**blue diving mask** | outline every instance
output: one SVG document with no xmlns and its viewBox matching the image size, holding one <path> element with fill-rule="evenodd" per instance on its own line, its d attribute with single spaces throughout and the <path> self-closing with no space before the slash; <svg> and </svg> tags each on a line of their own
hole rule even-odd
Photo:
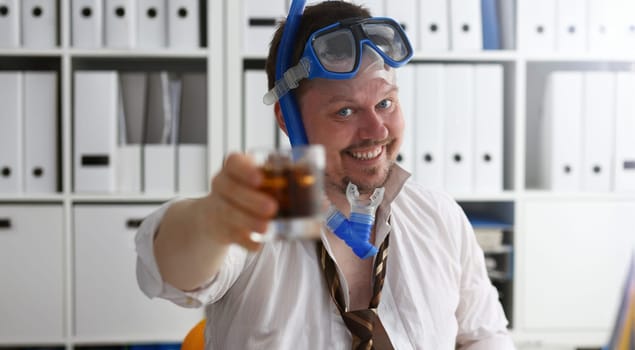
<svg viewBox="0 0 635 350">
<path fill-rule="evenodd" d="M 304 51 L 299 63 L 285 71 L 281 79 L 277 80 L 273 89 L 267 92 L 263 98 L 264 103 L 269 105 L 274 103 L 291 90 L 298 87 L 300 81 L 305 78 L 310 79 L 318 78 L 333 79 L 352 79 L 358 72 L 361 65 L 364 46 L 373 50 L 383 59 L 384 63 L 394 68 L 400 67 L 408 62 L 413 54 L 413 49 L 406 35 L 400 25 L 392 19 L 381 17 L 373 17 L 369 18 L 354 18 L 341 21 L 327 26 L 312 33 L 305 45 Z"/>
</svg>

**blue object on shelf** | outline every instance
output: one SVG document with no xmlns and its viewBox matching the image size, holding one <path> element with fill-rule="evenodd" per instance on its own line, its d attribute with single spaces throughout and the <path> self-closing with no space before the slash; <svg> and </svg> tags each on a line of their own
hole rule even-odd
<svg viewBox="0 0 635 350">
<path fill-rule="evenodd" d="M 180 350 L 182 344 L 180 343 L 154 343 L 152 344 L 132 344 L 127 347 L 127 350 Z"/>
<path fill-rule="evenodd" d="M 501 44 L 498 12 L 497 9 L 497 0 L 481 0 L 482 18 L 483 50 L 501 50 Z"/>
<path fill-rule="evenodd" d="M 127 345 L 127 350 L 158 350 L 156 344 L 132 344 L 128 346 Z"/>
<path fill-rule="evenodd" d="M 163 344 L 158 344 L 156 350 L 180 350 L 182 344 L 180 343 L 165 343 Z"/>
<path fill-rule="evenodd" d="M 472 216 L 468 215 L 468 219 L 473 227 L 473 228 L 490 229 L 513 230 L 513 224 L 504 222 L 500 220 L 493 219 L 482 217 L 476 216 Z"/>
</svg>

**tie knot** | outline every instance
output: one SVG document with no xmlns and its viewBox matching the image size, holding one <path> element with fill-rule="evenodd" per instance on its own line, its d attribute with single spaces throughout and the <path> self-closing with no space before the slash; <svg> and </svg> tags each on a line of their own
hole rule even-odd
<svg viewBox="0 0 635 350">
<path fill-rule="evenodd" d="M 368 309 L 363 309 L 361 310 L 355 310 L 346 312 L 342 315 L 346 324 L 353 334 L 359 337 L 360 339 L 365 340 L 371 339 L 372 335 L 374 319 L 377 317 L 376 313 Z"/>
</svg>

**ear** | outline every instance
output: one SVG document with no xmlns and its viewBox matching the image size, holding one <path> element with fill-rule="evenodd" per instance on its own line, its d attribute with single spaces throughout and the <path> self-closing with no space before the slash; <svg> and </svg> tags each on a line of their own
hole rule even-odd
<svg viewBox="0 0 635 350">
<path fill-rule="evenodd" d="M 286 127 L 286 126 L 279 102 L 276 102 L 274 106 L 274 110 L 278 126 L 288 137 L 288 133 Z"/>
</svg>

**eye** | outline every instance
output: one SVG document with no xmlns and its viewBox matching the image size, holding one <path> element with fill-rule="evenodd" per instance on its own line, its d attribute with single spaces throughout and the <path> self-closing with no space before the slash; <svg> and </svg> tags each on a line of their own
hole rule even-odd
<svg viewBox="0 0 635 350">
<path fill-rule="evenodd" d="M 377 104 L 377 108 L 382 109 L 387 109 L 391 107 L 393 102 L 391 101 L 393 100 L 385 99 L 384 99 Z"/>
<path fill-rule="evenodd" d="M 353 111 L 351 108 L 341 108 L 337 113 L 337 115 L 343 118 L 347 118 L 352 115 Z"/>
</svg>

